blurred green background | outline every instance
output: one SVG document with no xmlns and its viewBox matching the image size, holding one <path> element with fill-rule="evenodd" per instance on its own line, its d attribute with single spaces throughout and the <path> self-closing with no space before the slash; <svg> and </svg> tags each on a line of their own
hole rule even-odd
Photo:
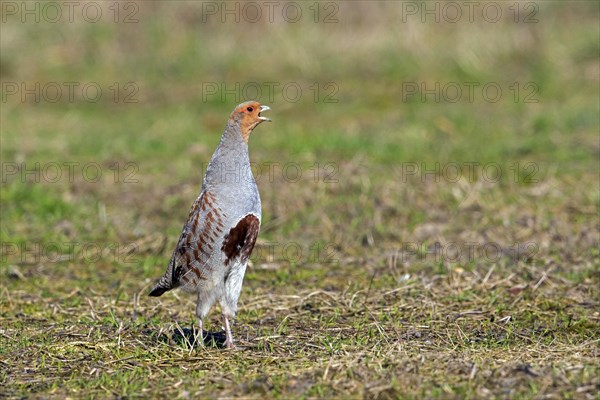
<svg viewBox="0 0 600 400">
<path fill-rule="evenodd" d="M 450 163 L 502 163 L 503 179 L 514 180 L 513 162 L 536 162 L 536 176 L 595 173 L 598 169 L 598 2 L 562 2 L 504 4 L 497 22 L 494 12 L 499 3 L 473 5 L 472 15 L 466 5 L 458 3 L 461 17 L 443 3 L 327 2 L 287 8 L 286 3 L 248 8 L 245 3 L 155 2 L 48 6 L 55 3 L 33 3 L 28 14 L 21 2 L 3 4 L 1 75 L 2 81 L 2 159 L 33 169 L 38 161 L 42 169 L 52 162 L 82 163 L 74 171 L 74 186 L 64 176 L 51 185 L 22 186 L 22 181 L 33 178 L 3 171 L 3 241 L 22 234 L 23 239 L 52 235 L 52 223 L 74 211 L 89 215 L 97 207 L 94 203 L 106 202 L 109 214 L 122 212 L 123 208 L 167 207 L 173 218 L 147 228 L 148 232 L 173 228 L 173 236 L 185 214 L 191 191 L 177 207 L 166 206 L 165 186 L 185 183 L 198 187 L 202 170 L 219 138 L 226 116 L 246 93 L 271 106 L 274 124 L 262 127 L 251 139 L 251 159 L 264 169 L 264 163 L 304 163 L 304 175 L 314 163 L 334 163 L 338 174 L 348 173 L 348 180 L 360 173 L 375 181 L 397 181 L 396 164 L 425 162 L 432 169 L 436 161 L 443 167 Z M 64 202 L 64 185 L 77 188 L 94 170 L 82 171 L 89 161 L 102 165 L 103 184 L 84 185 L 87 188 L 62 205 L 54 213 L 36 213 L 37 207 L 29 203 L 43 190 L 43 197 L 58 196 Z M 140 183 L 120 186 L 118 190 L 131 195 L 149 192 L 129 203 L 103 179 L 135 163 L 130 171 Z M 301 209 L 285 210 L 287 218 L 305 226 L 298 234 L 306 235 L 306 219 Z M 266 203 L 266 223 L 275 211 Z M 488 100 L 483 85 L 495 86 L 489 90 L 494 100 Z M 339 189 L 347 185 L 317 185 L 325 189 Z M 269 179 L 263 179 L 262 192 L 269 192 Z M 73 85 L 74 100 L 69 99 L 69 84 Z M 301 187 L 304 179 L 286 189 Z M 145 219 L 155 213 L 139 212 Z M 94 86 L 103 93 L 96 99 Z M 55 23 L 56 8 L 62 17 Z"/>
</svg>

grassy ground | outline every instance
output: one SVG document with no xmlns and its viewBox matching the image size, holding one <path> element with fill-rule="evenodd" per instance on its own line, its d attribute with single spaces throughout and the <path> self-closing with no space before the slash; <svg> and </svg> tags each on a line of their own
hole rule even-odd
<svg viewBox="0 0 600 400">
<path fill-rule="evenodd" d="M 312 3 L 302 3 L 300 21 L 268 20 L 266 5 L 259 23 L 248 9 L 237 24 L 217 3 L 183 2 L 120 3 L 119 14 L 103 2 L 101 19 L 89 23 L 77 7 L 71 23 L 65 7 L 61 21 L 52 22 L 55 12 L 38 2 L 41 22 L 26 18 L 20 2 L 3 2 L 1 33 L 2 266 L 0 272 L 0 397 L 102 398 L 111 397 L 231 398 L 598 398 L 600 341 L 599 100 L 599 5 L 593 2 L 502 3 L 503 16 L 496 22 L 492 8 L 475 7 L 472 22 L 465 4 L 460 19 L 442 3 L 320 3 L 318 16 Z M 190 345 L 190 328 L 195 324 L 193 299 L 177 291 L 156 299 L 145 296 L 153 282 L 162 274 L 230 110 L 253 93 L 262 88 L 259 100 L 271 106 L 273 123 L 259 126 L 249 143 L 263 202 L 263 226 L 243 290 L 234 331 L 238 351 L 222 350 L 219 313 L 214 309 L 207 324 L 215 342 L 202 349 Z M 438 6 L 440 19 L 420 12 Z M 69 100 L 69 81 L 79 84 Z"/>
</svg>

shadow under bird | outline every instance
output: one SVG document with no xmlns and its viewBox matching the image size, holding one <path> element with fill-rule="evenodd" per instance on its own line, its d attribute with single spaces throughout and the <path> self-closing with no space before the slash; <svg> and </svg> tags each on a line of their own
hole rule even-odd
<svg viewBox="0 0 600 400">
<path fill-rule="evenodd" d="M 245 271 L 259 232 L 261 220 L 261 202 L 257 186 L 250 167 L 248 148 L 248 140 L 251 133 L 260 123 L 271 120 L 260 115 L 271 108 L 254 101 L 248 101 L 237 106 L 231 114 L 219 143 L 209 163 L 199 195 L 189 211 L 189 215 L 165 273 L 159 280 L 149 295 L 160 296 L 171 289 L 180 288 L 197 296 L 196 313 L 199 319 L 200 342 L 203 343 L 203 321 L 217 300 L 222 308 L 226 338 L 225 345 L 229 348 L 234 348 L 230 322 L 235 317 Z"/>
</svg>

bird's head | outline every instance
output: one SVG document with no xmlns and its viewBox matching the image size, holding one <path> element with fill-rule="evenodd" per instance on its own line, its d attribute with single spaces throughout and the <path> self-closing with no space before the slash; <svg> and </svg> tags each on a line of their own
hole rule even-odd
<svg viewBox="0 0 600 400">
<path fill-rule="evenodd" d="M 234 122 L 239 123 L 243 139 L 247 142 L 251 133 L 254 128 L 264 121 L 272 121 L 268 118 L 261 116 L 261 112 L 271 109 L 267 106 L 263 105 L 256 101 L 247 101 L 237 106 L 231 114 L 230 119 Z"/>
</svg>

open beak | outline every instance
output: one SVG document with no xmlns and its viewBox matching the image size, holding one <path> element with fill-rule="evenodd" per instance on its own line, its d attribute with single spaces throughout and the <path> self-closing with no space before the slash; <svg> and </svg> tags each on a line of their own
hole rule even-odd
<svg viewBox="0 0 600 400">
<path fill-rule="evenodd" d="M 261 113 L 264 111 L 268 111 L 271 108 L 265 105 L 261 105 L 260 108 L 259 117 L 258 118 L 262 121 L 266 121 L 271 122 L 271 119 L 270 119 L 266 117 L 262 117 L 260 114 Z"/>
</svg>

